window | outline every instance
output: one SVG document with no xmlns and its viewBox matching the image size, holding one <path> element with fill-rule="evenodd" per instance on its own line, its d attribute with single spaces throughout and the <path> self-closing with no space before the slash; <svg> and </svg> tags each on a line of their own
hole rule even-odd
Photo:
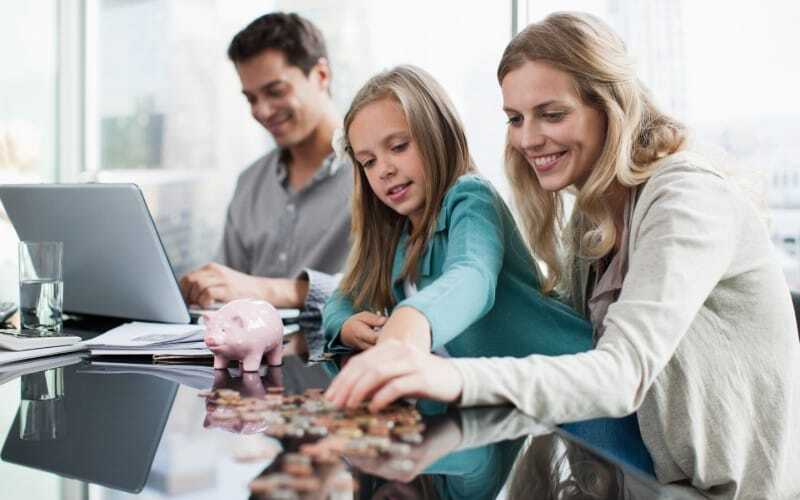
<svg viewBox="0 0 800 500">
<path fill-rule="evenodd" d="M 357 90 L 373 74 L 399 64 L 414 64 L 431 73 L 445 89 L 459 112 L 466 130 L 472 154 L 480 172 L 504 193 L 508 193 L 502 165 L 505 130 L 505 116 L 502 110 L 500 91 L 495 75 L 500 56 L 511 36 L 511 2 L 466 2 L 455 0 L 438 1 L 410 0 L 399 4 L 361 0 L 344 0 L 332 3 L 309 0 L 276 1 L 277 10 L 295 11 L 315 22 L 325 34 L 333 68 L 334 98 L 343 114 Z"/>
<path fill-rule="evenodd" d="M 800 86 L 800 69 L 795 52 L 800 40 L 796 27 L 800 19 L 800 7 L 794 2 L 772 2 L 769 7 L 758 4 L 733 4 L 719 0 L 703 2 L 676 0 L 655 0 L 648 2 L 616 0 L 528 0 L 520 5 L 520 18 L 523 23 L 540 20 L 552 11 L 581 10 L 603 17 L 622 38 L 636 61 L 640 78 L 650 87 L 658 105 L 690 126 L 696 146 L 717 161 L 736 170 L 747 188 L 759 194 L 769 205 L 772 234 L 791 288 L 800 288 L 800 257 L 789 258 L 790 253 L 796 254 L 794 241 L 800 240 L 800 193 L 793 180 L 800 169 L 800 144 L 797 140 L 800 104 L 795 92 Z"/>
<path fill-rule="evenodd" d="M 499 91 L 494 75 L 499 57 L 510 37 L 511 3 L 485 2 L 465 3 L 454 0 L 438 2 L 408 1 L 401 6 L 365 0 L 248 2 L 144 0 L 90 0 L 92 38 L 97 42 L 89 47 L 89 85 L 97 89 L 86 108 L 97 110 L 89 119 L 88 137 L 97 137 L 96 145 L 90 142 L 86 177 L 105 181 L 136 182 L 142 187 L 177 275 L 210 259 L 216 251 L 226 207 L 238 173 L 273 146 L 268 134 L 252 120 L 234 68 L 225 54 L 233 35 L 256 17 L 273 10 L 297 11 L 318 25 L 326 37 L 333 70 L 333 96 L 342 115 L 358 88 L 370 75 L 396 64 L 412 63 L 427 69 L 443 84 L 461 113 L 479 169 L 502 189 L 505 184 L 501 162 L 504 133 Z"/>
<path fill-rule="evenodd" d="M 151 209 L 167 252 L 177 276 L 211 259 L 216 252 L 227 203 L 239 171 L 263 154 L 272 144 L 264 131 L 251 119 L 239 91 L 238 78 L 226 55 L 227 46 L 232 36 L 248 22 L 273 7 L 271 2 L 225 2 L 221 0 L 187 1 L 153 0 L 89 0 L 89 39 L 96 41 L 88 46 L 88 83 L 96 90 L 86 108 L 94 111 L 87 119 L 90 152 L 84 178 L 108 182 L 135 182 L 141 187 Z"/>
<path fill-rule="evenodd" d="M 0 59 L 7 62 L 0 85 L 0 183 L 40 182 L 54 180 L 57 154 L 56 125 L 57 90 L 57 66 L 56 39 L 58 32 L 58 14 L 55 3 L 43 2 L 23 2 L 3 1 L 0 19 Z M 16 234 L 0 208 L 0 300 L 16 302 L 18 298 Z M 40 36 L 29 36 L 34 26 Z"/>
</svg>

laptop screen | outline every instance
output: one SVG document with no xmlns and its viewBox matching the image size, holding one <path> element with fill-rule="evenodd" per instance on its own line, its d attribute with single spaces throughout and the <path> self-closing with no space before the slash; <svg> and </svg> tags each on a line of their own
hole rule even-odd
<svg viewBox="0 0 800 500">
<path fill-rule="evenodd" d="M 40 185 L 0 185 L 0 198 L 20 239 L 30 241 L 62 241 L 63 245 L 64 308 L 66 312 L 170 323 L 188 323 L 190 318 L 169 261 L 141 191 L 135 184 L 44 184 Z"/>
</svg>

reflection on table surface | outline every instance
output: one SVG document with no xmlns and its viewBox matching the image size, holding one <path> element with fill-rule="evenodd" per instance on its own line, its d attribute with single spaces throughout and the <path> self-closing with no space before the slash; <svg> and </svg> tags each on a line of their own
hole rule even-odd
<svg viewBox="0 0 800 500">
<path fill-rule="evenodd" d="M 608 459 L 558 429 L 542 425 L 513 408 L 453 409 L 423 401 L 416 403 L 425 428 L 418 439 L 390 449 L 385 447 L 372 451 L 351 447 L 341 452 L 342 460 L 307 465 L 299 451 L 321 441 L 326 434 L 310 426 L 285 432 L 280 439 L 267 435 L 273 413 L 257 411 L 222 413 L 203 396 L 213 389 L 262 401 L 281 394 L 319 394 L 336 371 L 334 363 L 307 364 L 295 356 L 288 356 L 281 368 L 264 368 L 257 374 L 199 366 L 110 363 L 69 356 L 28 373 L 20 372 L 20 392 L 12 403 L 19 408 L 12 422 L 0 422 L 0 435 L 4 435 L 2 462 L 92 484 L 92 496 L 106 499 L 127 498 L 126 492 L 149 498 L 410 498 L 686 498 L 688 491 L 665 488 L 639 472 Z M 285 472 L 297 475 L 287 487 Z M 376 427 L 375 434 L 396 435 Z M 363 431 L 368 434 L 368 423 L 362 422 Z"/>
</svg>

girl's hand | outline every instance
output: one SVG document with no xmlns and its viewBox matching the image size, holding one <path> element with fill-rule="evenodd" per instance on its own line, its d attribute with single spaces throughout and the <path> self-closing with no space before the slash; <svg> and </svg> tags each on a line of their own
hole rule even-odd
<svg viewBox="0 0 800 500">
<path fill-rule="evenodd" d="M 412 345 L 388 338 L 368 351 L 351 358 L 326 391 L 325 398 L 339 407 L 356 408 L 364 399 L 373 398 L 368 409 L 375 413 L 401 397 L 419 397 L 448 402 L 456 401 L 461 395 L 463 384 L 460 374 L 449 360 L 431 354 Z"/>
<path fill-rule="evenodd" d="M 388 318 L 373 313 L 364 311 L 356 314 L 347 319 L 342 326 L 341 335 L 341 340 L 344 345 L 360 350 L 365 350 L 375 345 L 378 338 L 378 329 L 384 325 Z"/>
</svg>

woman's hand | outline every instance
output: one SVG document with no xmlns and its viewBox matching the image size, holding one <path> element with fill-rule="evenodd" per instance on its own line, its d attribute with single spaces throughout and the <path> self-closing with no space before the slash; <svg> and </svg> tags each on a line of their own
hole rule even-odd
<svg viewBox="0 0 800 500">
<path fill-rule="evenodd" d="M 347 319 L 342 326 L 341 335 L 341 342 L 345 345 L 360 350 L 365 350 L 375 345 L 378 338 L 378 329 L 382 327 L 386 322 L 388 318 L 369 312 L 364 311 L 356 314 Z"/>
<path fill-rule="evenodd" d="M 368 351 L 351 358 L 326 391 L 325 397 L 339 407 L 355 408 L 365 399 L 372 398 L 368 409 L 375 413 L 401 397 L 419 397 L 448 402 L 456 401 L 460 397 L 463 383 L 459 372 L 449 360 L 433 355 L 414 346 L 392 339 L 385 339 Z"/>
</svg>

